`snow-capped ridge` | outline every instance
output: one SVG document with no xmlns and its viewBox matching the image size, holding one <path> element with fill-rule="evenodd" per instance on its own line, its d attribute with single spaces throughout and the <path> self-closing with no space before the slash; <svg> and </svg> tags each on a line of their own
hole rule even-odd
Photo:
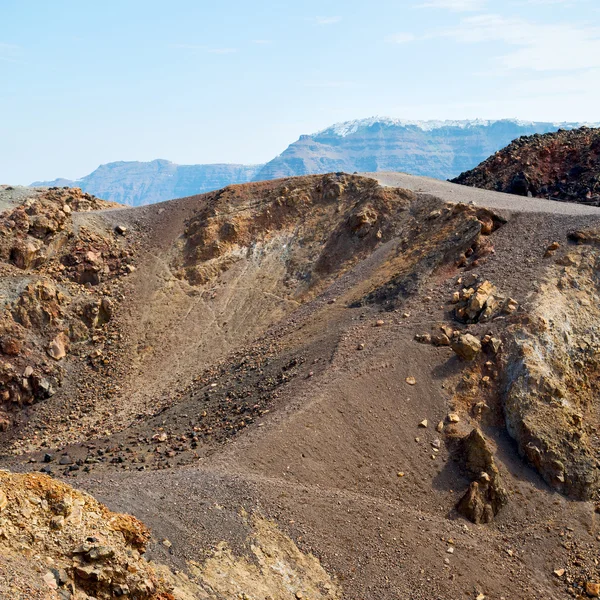
<svg viewBox="0 0 600 600">
<path fill-rule="evenodd" d="M 509 123 L 513 123 L 519 126 L 530 126 L 535 124 L 535 122 L 516 119 L 502 119 L 490 120 L 484 119 L 462 120 L 411 120 L 395 118 L 374 116 L 369 118 L 359 119 L 338 123 L 319 131 L 312 135 L 318 135 L 329 134 L 344 137 L 356 133 L 359 129 L 369 127 L 375 124 L 381 124 L 386 126 L 409 127 L 416 127 L 424 131 L 429 131 L 449 127 L 465 129 L 476 127 L 486 127 L 499 122 Z M 550 122 L 553 126 L 569 128 L 578 127 L 584 125 L 597 127 L 599 123 L 582 123 Z"/>
</svg>

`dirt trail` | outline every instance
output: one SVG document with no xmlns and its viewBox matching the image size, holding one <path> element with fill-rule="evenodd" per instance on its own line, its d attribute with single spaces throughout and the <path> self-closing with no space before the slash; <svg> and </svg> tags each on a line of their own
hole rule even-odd
<svg viewBox="0 0 600 600">
<path fill-rule="evenodd" d="M 499 210 L 507 210 L 517 213 L 537 212 L 558 215 L 584 215 L 599 216 L 600 208 L 566 202 L 545 200 L 540 198 L 531 198 L 470 187 L 425 177 L 415 176 L 403 173 L 376 172 L 362 174 L 365 176 L 375 178 L 381 185 L 404 188 L 420 193 L 430 194 L 452 203 L 462 202 L 466 203 L 473 202 L 477 205 Z"/>
</svg>

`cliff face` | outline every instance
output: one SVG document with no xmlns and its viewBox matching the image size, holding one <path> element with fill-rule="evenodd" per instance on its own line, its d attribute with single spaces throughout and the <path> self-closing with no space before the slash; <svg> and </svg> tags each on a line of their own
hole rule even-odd
<svg viewBox="0 0 600 600">
<path fill-rule="evenodd" d="M 180 165 L 164 160 L 156 160 L 149 162 L 116 162 L 102 165 L 92 173 L 76 181 L 59 179 L 49 182 L 34 182 L 33 186 L 74 186 L 105 199 L 133 206 L 153 203 L 213 191 L 229 185 L 288 177 L 335 172 L 361 172 L 398 171 L 441 179 L 451 178 L 475 166 L 516 138 L 539 133 L 554 132 L 560 127 L 571 129 L 578 124 L 534 123 L 511 120 L 493 121 L 436 121 L 414 122 L 383 118 L 372 118 L 338 124 L 315 134 L 302 136 L 280 155 L 264 165 L 215 164 L 207 165 Z"/>
<path fill-rule="evenodd" d="M 547 198 L 555 200 L 568 201 L 600 206 L 600 129 L 583 127 L 578 129 L 520 138 L 492 156 L 472 170 L 461 174 L 454 182 L 465 185 L 520 195 Z"/>
<path fill-rule="evenodd" d="M 490 121 L 412 122 L 387 119 L 368 119 L 340 124 L 313 135 L 303 136 L 260 170 L 256 180 L 271 179 L 287 176 L 343 171 L 352 172 L 400 171 L 442 179 L 453 177 L 477 164 L 514 139 L 524 135 L 556 131 L 559 125 L 551 123 L 526 123 L 512 120 Z"/>
<path fill-rule="evenodd" d="M 254 177 L 261 166 L 228 164 L 194 165 L 180 165 L 164 160 L 155 160 L 150 162 L 122 161 L 102 165 L 92 173 L 75 182 L 61 178 L 51 182 L 35 182 L 32 186 L 76 186 L 89 193 L 124 204 L 135 206 L 154 203 L 170 199 L 192 195 L 214 190 L 231 184 L 248 182 Z"/>
</svg>

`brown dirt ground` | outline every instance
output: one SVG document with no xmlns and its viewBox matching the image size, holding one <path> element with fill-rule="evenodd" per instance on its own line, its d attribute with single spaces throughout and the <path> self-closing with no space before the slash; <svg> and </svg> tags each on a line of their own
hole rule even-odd
<svg viewBox="0 0 600 600">
<path fill-rule="evenodd" d="M 551 490 L 519 457 L 499 418 L 483 423 L 484 431 L 496 446 L 496 460 L 510 495 L 508 505 L 491 525 L 475 526 L 456 514 L 454 506 L 469 484 L 448 441 L 435 456 L 430 442 L 445 437 L 433 428 L 448 413 L 448 404 L 466 366 L 448 349 L 416 344 L 414 334 L 433 331 L 450 320 L 448 303 L 461 271 L 450 260 L 422 272 L 415 292 L 386 311 L 380 304 L 351 303 L 377 283 L 404 231 L 398 231 L 360 261 L 339 272 L 303 304 L 281 292 L 277 260 L 279 245 L 261 261 L 242 260 L 201 290 L 174 276 L 172 268 L 187 221 L 209 201 L 208 194 L 141 208 L 77 215 L 83 223 L 95 218 L 102 228 L 126 223 L 139 244 L 135 272 L 121 284 L 122 298 L 110 327 L 124 334 L 106 374 L 119 386 L 98 429 L 109 433 L 62 448 L 42 448 L 30 455 L 3 458 L 3 463 L 16 471 L 49 467 L 52 473 L 95 495 L 113 510 L 130 512 L 152 528 L 156 541 L 167 537 L 174 545 L 169 549 L 155 542 L 149 556 L 180 570 L 222 540 L 239 549 L 245 544 L 240 512 L 257 512 L 273 519 L 305 550 L 311 550 L 340 583 L 346 599 L 417 599 L 514 598 L 531 599 L 571 597 L 566 577 L 594 568 L 600 538 L 593 504 L 568 500 Z M 545 249 L 554 239 L 565 245 L 568 230 L 600 223 L 600 214 L 559 214 L 498 210 L 507 222 L 489 237 L 496 251 L 480 261 L 475 271 L 519 302 L 524 311 L 546 268 Z M 445 203 L 423 193 L 408 197 L 416 221 Z M 238 186 L 251 197 L 260 197 L 281 182 Z M 56 459 L 63 451 L 82 462 L 78 470 L 58 466 Z M 469 327 L 471 332 L 499 331 L 505 326 L 502 320 Z M 32 413 L 18 436 L 27 437 L 41 418 Z M 41 462 L 46 450 L 56 457 L 48 466 Z M 314 178 L 284 182 L 290 189 Z M 568 569 L 564 578 L 552 574 L 559 567 Z M 417 426 L 425 417 L 430 423 L 426 430 Z M 409 375 L 417 380 L 413 387 L 404 381 Z M 165 443 L 152 438 L 166 433 Z"/>
</svg>

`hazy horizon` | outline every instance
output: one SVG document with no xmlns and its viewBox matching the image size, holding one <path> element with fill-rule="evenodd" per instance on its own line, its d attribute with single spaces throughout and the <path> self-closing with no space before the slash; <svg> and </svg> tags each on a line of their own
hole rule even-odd
<svg viewBox="0 0 600 600">
<path fill-rule="evenodd" d="M 181 164 L 218 163 L 258 164 L 270 160 L 303 134 L 310 134 L 339 122 L 377 115 L 411 120 L 516 118 L 531 121 L 600 122 L 595 96 L 600 90 L 600 11 L 590 0 L 522 0 L 498 4 L 483 0 L 415 0 L 411 2 L 308 2 L 292 7 L 257 1 L 250 6 L 238 0 L 209 6 L 185 0 L 170 3 L 130 1 L 125 5 L 112 1 L 93 6 L 64 1 L 20 3 L 10 0 L 0 8 L 0 16 L 6 25 L 0 37 L 0 69 L 4 82 L 0 102 L 3 114 L 0 182 L 22 184 L 62 177 L 76 180 L 108 162 L 124 160 L 149 161 L 160 157 Z"/>
</svg>

